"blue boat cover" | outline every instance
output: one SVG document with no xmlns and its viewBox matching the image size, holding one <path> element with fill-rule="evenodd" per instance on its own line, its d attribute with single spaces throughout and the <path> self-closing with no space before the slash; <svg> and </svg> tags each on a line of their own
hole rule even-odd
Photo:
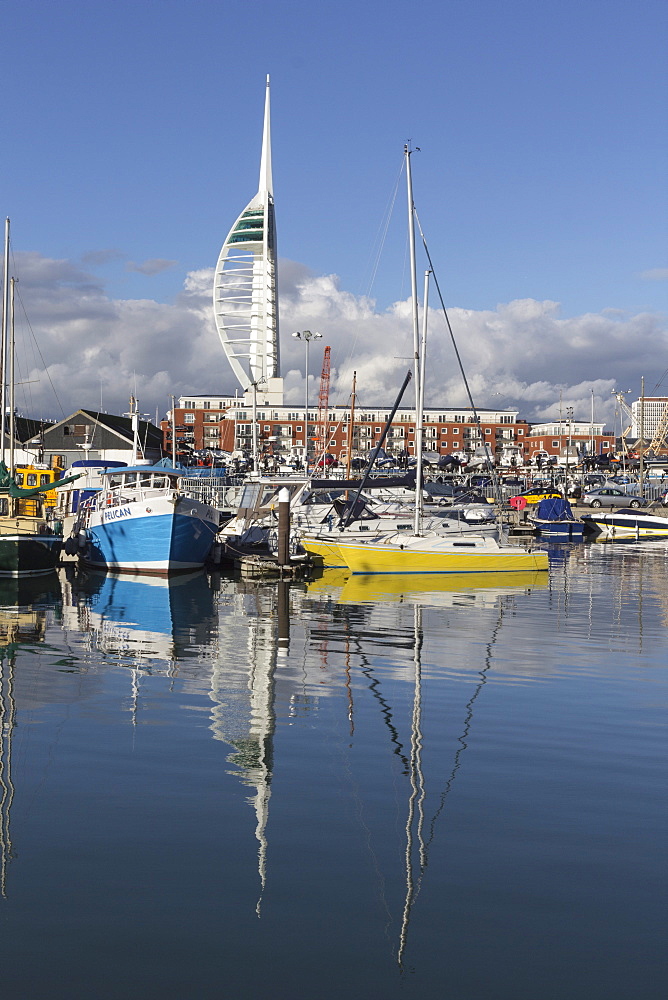
<svg viewBox="0 0 668 1000">
<path fill-rule="evenodd" d="M 543 520 L 551 521 L 566 520 L 574 520 L 573 514 L 569 502 L 563 498 L 547 498 L 540 501 L 537 510 L 537 518 Z"/>
</svg>

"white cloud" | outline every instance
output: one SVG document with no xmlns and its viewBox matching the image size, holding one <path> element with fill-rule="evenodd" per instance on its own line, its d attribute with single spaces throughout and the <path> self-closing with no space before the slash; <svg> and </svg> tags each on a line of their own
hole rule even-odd
<svg viewBox="0 0 668 1000">
<path fill-rule="evenodd" d="M 147 299 L 113 300 L 99 280 L 69 261 L 48 260 L 34 253 L 17 254 L 20 294 L 40 353 L 30 343 L 20 350 L 22 381 L 40 380 L 24 387 L 20 408 L 29 415 L 61 417 L 82 406 L 113 412 L 126 412 L 130 394 L 137 394 L 142 411 L 153 415 L 157 404 L 162 415 L 169 406 L 169 394 L 234 392 L 235 382 L 216 334 L 211 307 L 212 268 L 188 273 L 181 294 L 170 305 Z M 550 419 L 570 405 L 579 419 L 588 419 L 594 389 L 596 418 L 613 422 L 615 386 L 639 392 L 641 374 L 646 375 L 646 391 L 651 394 L 653 377 L 661 378 L 656 359 L 667 356 L 668 334 L 665 318 L 650 314 L 627 316 L 614 311 L 563 318 L 556 302 L 527 299 L 500 304 L 493 310 L 450 309 L 450 320 L 474 400 L 478 406 L 517 406 L 528 420 Z M 281 260 L 281 347 L 287 402 L 301 403 L 304 397 L 304 345 L 289 335 L 307 327 L 324 337 L 309 348 L 310 398 L 316 403 L 323 347 L 330 344 L 332 363 L 330 403 L 347 403 L 355 369 L 360 406 L 392 403 L 413 354 L 410 302 L 401 301 L 378 313 L 372 300 L 342 290 L 335 275 L 314 275 L 302 264 Z M 428 405 L 467 405 L 469 400 L 441 311 L 430 309 L 426 397 Z M 60 400 L 58 405 L 45 372 L 45 363 Z"/>
<path fill-rule="evenodd" d="M 153 276 L 175 267 L 177 261 L 159 258 L 152 258 L 140 263 L 130 261 L 126 264 L 125 269 L 130 272 L 134 272 L 143 274 L 147 276 Z"/>
<path fill-rule="evenodd" d="M 654 268 L 641 272 L 640 275 L 641 279 L 651 281 L 668 281 L 668 268 Z"/>
</svg>

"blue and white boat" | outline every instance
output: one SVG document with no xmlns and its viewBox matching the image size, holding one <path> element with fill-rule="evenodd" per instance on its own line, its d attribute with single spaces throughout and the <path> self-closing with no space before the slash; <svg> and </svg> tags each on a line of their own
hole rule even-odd
<svg viewBox="0 0 668 1000">
<path fill-rule="evenodd" d="M 552 497 L 541 500 L 535 514 L 530 514 L 529 519 L 540 536 L 546 536 L 555 541 L 583 542 L 585 527 L 582 520 L 575 518 L 568 500 L 561 498 Z"/>
<path fill-rule="evenodd" d="M 139 465 L 110 470 L 102 475 L 104 487 L 80 505 L 72 536 L 77 545 L 80 561 L 89 566 L 117 572 L 146 573 L 161 575 L 200 568 L 208 558 L 219 524 L 219 511 L 180 490 L 180 480 L 184 471 L 160 465 Z"/>
</svg>

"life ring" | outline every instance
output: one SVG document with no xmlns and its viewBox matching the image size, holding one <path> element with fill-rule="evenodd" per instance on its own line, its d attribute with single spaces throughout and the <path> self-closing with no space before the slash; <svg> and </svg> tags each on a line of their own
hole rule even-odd
<svg viewBox="0 0 668 1000">
<path fill-rule="evenodd" d="M 111 506 L 113 502 L 113 495 L 111 492 L 107 492 L 105 500 L 105 502 L 107 506 Z"/>
<path fill-rule="evenodd" d="M 523 510 L 527 503 L 527 499 L 523 496 L 519 495 L 514 497 L 510 498 L 509 502 L 510 506 L 519 511 Z"/>
</svg>

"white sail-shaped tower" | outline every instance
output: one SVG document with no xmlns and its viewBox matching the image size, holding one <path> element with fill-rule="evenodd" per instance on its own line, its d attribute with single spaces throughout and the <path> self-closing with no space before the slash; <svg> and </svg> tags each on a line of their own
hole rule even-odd
<svg viewBox="0 0 668 1000">
<path fill-rule="evenodd" d="M 270 82 L 267 76 L 259 190 L 232 226 L 221 250 L 215 273 L 213 298 L 215 322 L 222 344 L 236 377 L 244 390 L 280 377 L 278 318 L 276 234 L 272 185 L 270 130 Z"/>
</svg>

